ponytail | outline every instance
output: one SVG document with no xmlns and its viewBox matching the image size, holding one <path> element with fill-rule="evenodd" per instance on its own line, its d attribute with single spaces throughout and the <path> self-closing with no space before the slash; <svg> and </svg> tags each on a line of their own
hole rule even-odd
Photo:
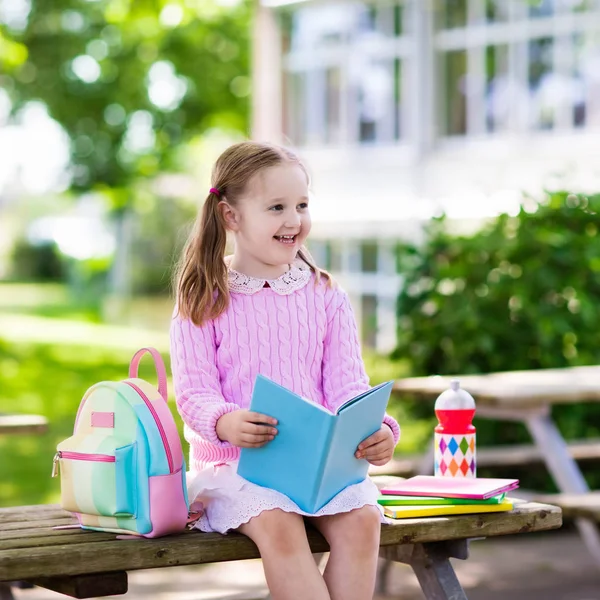
<svg viewBox="0 0 600 600">
<path fill-rule="evenodd" d="M 176 295 L 179 314 L 197 325 L 216 317 L 226 310 L 229 300 L 227 281 L 227 269 L 224 259 L 227 237 L 225 225 L 218 207 L 219 196 L 212 190 L 204 203 L 201 215 L 197 221 L 185 247 L 177 270 L 176 281 Z"/>
</svg>

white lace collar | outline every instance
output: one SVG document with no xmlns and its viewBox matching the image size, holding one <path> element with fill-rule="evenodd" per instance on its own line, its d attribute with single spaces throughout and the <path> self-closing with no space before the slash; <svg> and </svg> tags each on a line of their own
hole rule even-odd
<svg viewBox="0 0 600 600">
<path fill-rule="evenodd" d="M 289 295 L 296 291 L 305 287 L 312 277 L 312 273 L 310 268 L 303 260 L 297 259 L 290 265 L 289 270 L 276 279 L 271 280 L 252 277 L 231 269 L 228 265 L 228 276 L 229 292 L 238 293 L 249 295 L 255 294 L 264 288 L 266 283 L 275 292 L 280 295 Z M 225 261 L 229 264 L 228 260 Z"/>
</svg>

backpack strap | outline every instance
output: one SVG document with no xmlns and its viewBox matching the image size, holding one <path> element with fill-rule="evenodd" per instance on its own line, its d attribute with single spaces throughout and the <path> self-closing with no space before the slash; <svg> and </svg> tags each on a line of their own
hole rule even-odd
<svg viewBox="0 0 600 600">
<path fill-rule="evenodd" d="M 167 378 L 164 363 L 161 354 L 155 349 L 151 347 L 146 347 L 137 351 L 131 360 L 129 370 L 129 378 L 138 378 L 138 369 L 141 359 L 146 352 L 152 356 L 158 377 L 158 391 L 165 401 L 167 401 Z"/>
</svg>

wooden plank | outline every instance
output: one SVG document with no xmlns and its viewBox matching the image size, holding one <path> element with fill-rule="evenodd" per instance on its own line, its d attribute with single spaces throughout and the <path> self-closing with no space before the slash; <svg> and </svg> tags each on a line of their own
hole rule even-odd
<svg viewBox="0 0 600 600">
<path fill-rule="evenodd" d="M 407 561 L 414 570 L 424 595 L 428 600 L 467 600 L 465 593 L 449 561 L 449 554 L 443 543 L 436 544 L 416 544 Z M 464 547 L 463 551 L 466 555 L 468 550 Z"/>
<path fill-rule="evenodd" d="M 59 504 L 37 504 L 33 505 L 21 505 L 4 507 L 0 507 L 0 515 L 13 513 L 17 514 L 24 513 L 35 513 L 41 511 L 59 511 L 66 512 L 61 508 Z"/>
<path fill-rule="evenodd" d="M 72 517 L 64 517 L 66 518 L 48 519 L 25 521 L 20 521 L 12 523 L 11 522 L 2 524 L 2 531 L 17 530 L 36 528 L 50 528 L 56 526 L 70 525 L 76 523 L 76 520 Z"/>
<path fill-rule="evenodd" d="M 555 505 L 561 508 L 565 517 L 572 518 L 580 518 L 578 517 L 588 518 L 600 523 L 600 491 L 594 491 L 584 494 L 548 494 L 544 495 L 536 494 L 532 495 L 541 502 Z"/>
<path fill-rule="evenodd" d="M 57 530 L 52 527 L 30 527 L 32 528 L 14 529 L 0 529 L 0 547 L 3 547 L 2 542 L 8 540 L 24 539 L 24 540 L 36 537 L 63 535 L 71 535 L 82 532 L 81 528 L 73 529 L 61 529 Z"/>
<path fill-rule="evenodd" d="M 0 414 L 0 434 L 4 435 L 9 434 L 41 434 L 47 432 L 47 418 L 37 415 L 18 415 Z"/>
<path fill-rule="evenodd" d="M 39 547 L 57 545 L 58 543 L 65 544 L 85 543 L 114 540 L 117 535 L 113 533 L 95 532 L 91 532 L 83 530 L 62 530 L 54 531 L 46 529 L 41 530 L 37 530 L 32 535 L 24 537 L 4 537 L 0 538 L 0 551 L 10 549 Z M 61 538 L 59 542 L 58 538 Z"/>
<path fill-rule="evenodd" d="M 545 462 L 545 458 L 539 448 L 533 445 L 525 444 L 505 446 L 485 447 L 477 446 L 477 467 L 511 466 L 518 466 Z M 370 466 L 369 473 L 373 475 L 391 475 L 410 476 L 417 473 L 423 456 L 417 455 L 412 455 L 398 459 L 394 459 L 382 467 Z M 600 439 L 588 439 L 570 442 L 568 446 L 569 454 L 576 460 L 600 460 Z"/>
<path fill-rule="evenodd" d="M 479 405 L 525 408 L 537 407 L 545 404 L 586 402 L 600 402 L 600 365 L 568 368 L 502 372 L 479 375 L 433 376 L 408 378 L 396 381 L 393 389 L 396 394 L 409 394 L 417 397 L 433 399 L 449 388 L 451 379 L 459 379 L 462 387 L 472 394 Z"/>
<path fill-rule="evenodd" d="M 240 534 L 232 533 L 225 536 L 213 533 L 202 533 L 196 530 L 154 540 L 146 539 L 101 541 L 85 543 L 65 543 L 64 538 L 56 536 L 56 545 L 0 550 L 0 582 L 15 579 L 26 580 L 37 577 L 66 576 L 206 563 L 254 558 L 259 557 L 257 548 L 250 539 Z M 558 507 L 521 502 L 509 513 L 484 514 L 402 520 L 395 524 L 382 526 L 381 546 L 493 536 L 553 529 L 561 526 L 561 512 Z M 323 552 L 328 550 L 327 544 L 320 534 L 310 527 L 307 533 L 313 552 Z M 86 532 L 90 536 L 95 536 L 97 532 Z"/>
<path fill-rule="evenodd" d="M 65 518 L 73 516 L 58 505 L 35 505 L 33 506 L 21 506 L 0 508 L 0 525 L 5 523 L 28 522 L 38 520 L 44 520 L 58 518 Z"/>
<path fill-rule="evenodd" d="M 35 585 L 41 587 L 79 599 L 102 597 L 116 595 L 126 594 L 128 590 L 127 572 L 116 572 L 114 573 L 106 573 L 95 575 L 81 575 L 72 577 L 39 578 L 30 581 Z"/>
</svg>

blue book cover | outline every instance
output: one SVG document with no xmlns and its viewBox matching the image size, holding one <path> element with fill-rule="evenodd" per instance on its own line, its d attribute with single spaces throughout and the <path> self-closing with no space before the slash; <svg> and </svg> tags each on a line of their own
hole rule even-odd
<svg viewBox="0 0 600 600">
<path fill-rule="evenodd" d="M 335 414 L 279 385 L 262 375 L 258 375 L 254 387 L 250 410 L 276 418 L 278 433 L 274 440 L 259 448 L 242 448 L 238 468 L 238 474 L 253 483 L 274 489 L 288 496 L 303 510 L 309 513 L 316 512 L 347 486 L 362 481 L 367 475 L 369 465 L 366 459 L 357 459 L 354 454 L 360 442 L 380 429 L 392 388 L 392 381 L 381 384 L 349 400 L 340 406 Z"/>
</svg>

